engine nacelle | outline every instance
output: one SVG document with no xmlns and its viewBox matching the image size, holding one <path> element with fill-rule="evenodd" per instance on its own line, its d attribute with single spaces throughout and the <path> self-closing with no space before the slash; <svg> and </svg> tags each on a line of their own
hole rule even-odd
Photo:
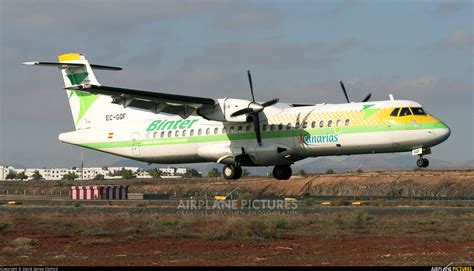
<svg viewBox="0 0 474 271">
<path fill-rule="evenodd" d="M 245 108 L 248 108 L 251 103 L 249 100 L 237 99 L 223 98 L 225 99 L 218 99 L 218 103 L 214 107 L 199 109 L 198 114 L 210 120 L 230 122 L 248 122 L 246 115 L 242 115 L 234 117 L 230 117 L 235 112 Z"/>
<path fill-rule="evenodd" d="M 257 146 L 250 148 L 246 148 L 245 151 L 250 157 L 253 162 L 257 165 L 263 166 L 280 165 L 287 165 L 292 163 L 292 157 L 293 151 L 286 146 L 278 144 L 267 143 L 263 143 L 262 146 Z"/>
</svg>

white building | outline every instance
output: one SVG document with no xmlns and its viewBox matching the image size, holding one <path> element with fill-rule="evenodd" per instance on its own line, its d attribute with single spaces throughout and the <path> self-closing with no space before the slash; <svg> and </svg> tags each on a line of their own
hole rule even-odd
<svg viewBox="0 0 474 271">
<path fill-rule="evenodd" d="M 13 172 L 17 173 L 24 172 L 27 177 L 28 175 L 28 180 L 32 179 L 32 177 L 35 171 L 38 171 L 44 180 L 62 180 L 64 176 L 69 173 L 75 173 L 78 177 L 77 179 L 91 180 L 95 178 L 99 175 L 104 176 L 104 179 L 121 179 L 120 171 L 123 169 L 130 170 L 139 178 L 151 178 L 151 176 L 146 172 L 137 167 L 93 167 L 89 168 L 85 167 L 81 173 L 81 168 L 38 168 L 16 169 L 13 167 L 0 166 L 0 180 L 5 180 L 8 173 Z"/>
<path fill-rule="evenodd" d="M 172 167 L 168 167 L 166 168 L 159 168 L 159 169 L 161 172 L 163 177 L 170 176 L 177 177 L 181 177 L 188 172 L 189 169 L 187 168 L 180 168 Z"/>
<path fill-rule="evenodd" d="M 5 180 L 7 176 L 10 172 L 14 172 L 14 167 L 8 166 L 1 166 L 0 164 L 0 180 Z"/>
<path fill-rule="evenodd" d="M 159 171 L 160 169 L 162 175 L 174 176 L 176 171 L 176 168 L 174 167 L 168 167 L 166 168 L 159 168 Z"/>
</svg>

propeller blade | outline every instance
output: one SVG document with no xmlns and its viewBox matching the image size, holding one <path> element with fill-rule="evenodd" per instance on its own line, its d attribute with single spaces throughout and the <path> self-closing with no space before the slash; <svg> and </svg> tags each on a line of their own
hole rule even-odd
<svg viewBox="0 0 474 271">
<path fill-rule="evenodd" d="M 342 81 L 340 81 L 340 84 L 344 93 L 346 99 L 348 103 L 350 103 L 346 90 Z"/>
<path fill-rule="evenodd" d="M 252 101 L 255 102 L 254 94 L 253 89 L 253 87 L 251 75 L 250 71 L 248 69 L 247 73 L 248 71 L 248 78 L 250 86 L 251 93 L 252 97 Z"/>
<path fill-rule="evenodd" d="M 254 115 L 253 116 L 254 129 L 256 136 L 257 141 L 259 145 L 260 147 L 261 145 L 261 137 L 260 124 L 259 115 L 258 113 Z"/>
<path fill-rule="evenodd" d="M 366 102 L 370 99 L 372 94 L 370 92 L 362 101 L 362 102 Z"/>
<path fill-rule="evenodd" d="M 280 98 L 275 98 L 275 99 L 262 103 L 261 105 L 264 107 L 270 106 L 274 104 L 278 103 L 279 99 Z"/>
<path fill-rule="evenodd" d="M 231 114 L 231 117 L 234 117 L 250 113 L 254 112 L 253 111 L 253 109 L 249 108 L 244 108 L 242 109 L 237 111 Z"/>
</svg>

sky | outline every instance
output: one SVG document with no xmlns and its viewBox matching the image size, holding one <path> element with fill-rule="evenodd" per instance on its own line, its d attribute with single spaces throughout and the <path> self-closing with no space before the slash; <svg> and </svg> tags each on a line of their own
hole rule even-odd
<svg viewBox="0 0 474 271">
<path fill-rule="evenodd" d="M 81 148 L 59 142 L 58 133 L 75 130 L 59 70 L 52 68 L 34 68 L 19 64 L 25 61 L 56 61 L 58 55 L 71 52 L 83 53 L 91 63 L 124 67 L 120 72 L 96 71 L 100 83 L 107 85 L 214 98 L 231 97 L 248 99 L 250 95 L 245 70 L 251 69 L 256 99 L 263 101 L 278 97 L 284 102 L 307 103 L 341 103 L 345 100 L 338 81 L 343 80 L 352 100 L 362 100 L 370 91 L 373 100 L 387 100 L 390 92 L 398 99 L 414 100 L 422 104 L 430 113 L 444 121 L 452 130 L 451 138 L 432 149 L 432 158 L 455 162 L 474 160 L 474 101 L 473 62 L 474 58 L 473 1 L 375 1 L 284 0 L 276 1 L 183 0 L 59 1 L 0 0 L 0 164 L 17 165 L 28 167 L 69 167 L 80 164 Z M 123 158 L 84 149 L 83 158 L 91 165 L 107 165 Z"/>
</svg>

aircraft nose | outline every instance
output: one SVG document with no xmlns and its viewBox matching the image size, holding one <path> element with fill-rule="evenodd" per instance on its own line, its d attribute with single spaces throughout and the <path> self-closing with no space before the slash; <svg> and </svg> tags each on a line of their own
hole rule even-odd
<svg viewBox="0 0 474 271">
<path fill-rule="evenodd" d="M 445 123 L 441 122 L 444 127 L 440 129 L 439 130 L 436 134 L 437 138 L 440 143 L 445 141 L 450 136 L 451 132 L 451 130 Z"/>
</svg>

